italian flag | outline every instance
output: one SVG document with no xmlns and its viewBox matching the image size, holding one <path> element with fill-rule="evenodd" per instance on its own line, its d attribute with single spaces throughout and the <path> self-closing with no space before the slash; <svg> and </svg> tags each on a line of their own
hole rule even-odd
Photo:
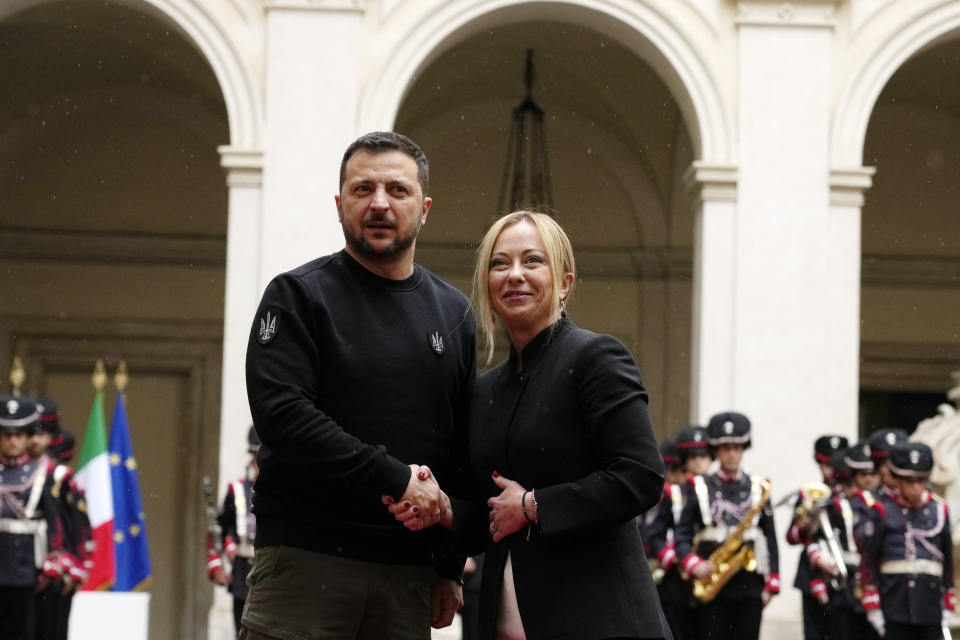
<svg viewBox="0 0 960 640">
<path fill-rule="evenodd" d="M 112 586 L 115 576 L 115 567 L 113 533 L 113 500 L 103 404 L 103 390 L 96 390 L 78 464 L 77 483 L 85 490 L 87 510 L 93 532 L 93 539 L 96 545 L 93 554 L 93 567 L 81 590 L 107 590 Z"/>
</svg>

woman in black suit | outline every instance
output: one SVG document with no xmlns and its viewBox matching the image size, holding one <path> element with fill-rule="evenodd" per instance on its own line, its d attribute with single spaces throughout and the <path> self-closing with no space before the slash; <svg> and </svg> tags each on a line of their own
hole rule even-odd
<svg viewBox="0 0 960 640">
<path fill-rule="evenodd" d="M 625 346 L 613 337 L 582 330 L 566 317 L 564 307 L 574 286 L 575 268 L 571 245 L 564 231 L 549 215 L 519 211 L 495 221 L 480 245 L 474 279 L 474 304 L 487 363 L 493 358 L 494 316 L 504 323 L 510 338 L 510 357 L 478 378 L 472 392 L 469 437 L 471 471 L 481 480 L 489 509 L 489 533 L 481 592 L 481 638 L 511 640 L 523 638 L 670 638 L 634 518 L 656 504 L 662 492 L 664 468 L 647 412 L 647 396 L 637 367 Z M 471 516 L 462 514 L 465 527 Z"/>
<path fill-rule="evenodd" d="M 645 389 L 630 353 L 617 339 L 577 328 L 563 310 L 576 278 L 571 244 L 561 227 L 547 214 L 518 211 L 505 216 L 494 223 L 480 245 L 474 279 L 474 302 L 483 352 L 488 363 L 494 351 L 494 317 L 503 322 L 511 340 L 509 358 L 477 378 L 472 391 L 469 430 L 469 465 L 481 499 L 471 502 L 444 497 L 440 524 L 468 539 L 480 532 L 486 553 L 480 595 L 480 640 L 671 638 L 648 567 L 635 518 L 656 504 L 662 492 L 664 467 L 650 423 Z M 393 504 L 389 508 L 408 528 L 417 530 L 434 523 L 410 505 Z M 433 480 L 424 466 L 420 479 Z"/>
</svg>

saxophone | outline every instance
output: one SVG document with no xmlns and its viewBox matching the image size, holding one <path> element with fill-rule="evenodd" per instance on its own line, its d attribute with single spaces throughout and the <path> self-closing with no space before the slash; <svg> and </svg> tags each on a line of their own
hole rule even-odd
<svg viewBox="0 0 960 640">
<path fill-rule="evenodd" d="M 743 534 L 751 526 L 754 519 L 761 511 L 770 498 L 770 485 L 765 479 L 762 483 L 763 492 L 759 501 L 749 511 L 736 528 L 708 558 L 714 567 L 713 573 L 702 579 L 693 579 L 693 594 L 701 603 L 711 602 L 727 583 L 741 568 L 751 572 L 756 570 L 757 562 L 752 548 L 743 544 Z"/>
</svg>

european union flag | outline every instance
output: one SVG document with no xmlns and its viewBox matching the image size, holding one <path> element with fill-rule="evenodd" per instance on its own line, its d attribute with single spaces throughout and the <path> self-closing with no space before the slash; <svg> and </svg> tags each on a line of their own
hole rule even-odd
<svg viewBox="0 0 960 640">
<path fill-rule="evenodd" d="M 145 523 L 137 472 L 137 465 L 133 454 L 122 390 L 118 394 L 112 421 L 109 443 L 109 454 L 112 483 L 114 511 L 114 541 L 116 561 L 116 577 L 112 591 L 131 591 L 144 589 L 151 575 L 151 569 Z"/>
</svg>

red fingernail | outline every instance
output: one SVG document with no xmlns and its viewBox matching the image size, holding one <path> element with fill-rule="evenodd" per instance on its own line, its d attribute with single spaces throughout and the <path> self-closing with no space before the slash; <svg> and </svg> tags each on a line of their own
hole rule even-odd
<svg viewBox="0 0 960 640">
<path fill-rule="evenodd" d="M 418 513 L 420 510 L 421 509 L 417 506 L 415 506 L 411 509 L 416 513 Z"/>
<path fill-rule="evenodd" d="M 427 475 L 423 472 L 419 472 L 417 475 L 417 476 L 420 480 L 424 480 L 426 476 Z"/>
<path fill-rule="evenodd" d="M 404 502 L 404 507 L 406 508 L 408 508 L 412 505 L 408 502 Z"/>
<path fill-rule="evenodd" d="M 492 476 L 495 477 L 499 477 L 499 473 L 495 470 L 492 472 Z"/>
</svg>

